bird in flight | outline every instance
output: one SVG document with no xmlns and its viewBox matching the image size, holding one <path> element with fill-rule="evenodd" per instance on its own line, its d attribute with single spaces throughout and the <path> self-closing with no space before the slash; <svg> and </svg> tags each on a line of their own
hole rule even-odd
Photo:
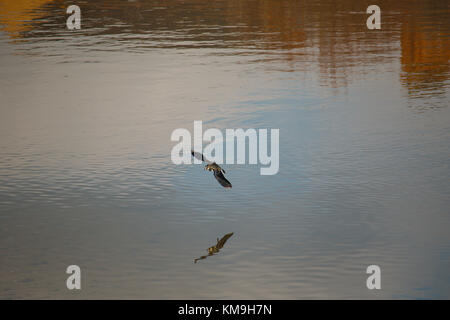
<svg viewBox="0 0 450 320">
<path fill-rule="evenodd" d="M 217 244 L 207 249 L 208 255 L 202 256 L 199 258 L 194 259 L 194 263 L 197 263 L 198 260 L 205 259 L 209 256 L 211 256 L 218 253 L 223 247 L 227 241 L 234 233 L 230 233 L 223 236 L 219 241 L 219 238 L 217 238 Z"/>
<path fill-rule="evenodd" d="M 206 163 L 207 163 L 204 170 L 213 171 L 214 176 L 216 179 L 223 187 L 228 188 L 232 188 L 232 187 L 231 183 L 227 180 L 223 174 L 226 173 L 219 165 L 206 159 L 203 155 L 203 154 L 197 152 L 191 151 L 192 156 Z"/>
</svg>

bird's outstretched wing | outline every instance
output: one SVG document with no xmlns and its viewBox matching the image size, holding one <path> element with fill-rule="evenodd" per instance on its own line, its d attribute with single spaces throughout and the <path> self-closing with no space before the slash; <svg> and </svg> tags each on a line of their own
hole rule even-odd
<svg viewBox="0 0 450 320">
<path fill-rule="evenodd" d="M 192 156 L 199 160 L 206 162 L 208 164 L 212 163 L 210 162 L 212 161 L 210 161 L 203 156 L 203 154 L 196 152 L 192 150 L 191 151 Z"/>
<path fill-rule="evenodd" d="M 228 188 L 232 188 L 232 186 L 230 182 L 226 179 L 221 171 L 214 171 L 214 176 L 216 179 L 223 187 Z"/>
<path fill-rule="evenodd" d="M 218 241 L 216 246 L 219 250 L 220 249 L 224 246 L 226 242 L 234 233 L 229 233 L 224 236 L 219 240 Z"/>
</svg>

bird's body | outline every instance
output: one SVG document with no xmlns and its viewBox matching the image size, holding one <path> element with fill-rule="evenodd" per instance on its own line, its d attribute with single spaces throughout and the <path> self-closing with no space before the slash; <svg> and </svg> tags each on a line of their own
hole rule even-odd
<svg viewBox="0 0 450 320">
<path fill-rule="evenodd" d="M 208 164 L 205 166 L 205 170 L 217 172 L 221 172 L 225 173 L 225 171 L 218 165 L 214 162 L 210 164 Z"/>
</svg>

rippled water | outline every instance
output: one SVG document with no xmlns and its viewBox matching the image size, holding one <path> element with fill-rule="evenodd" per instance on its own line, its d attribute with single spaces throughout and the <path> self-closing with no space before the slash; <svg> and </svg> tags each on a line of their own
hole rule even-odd
<svg viewBox="0 0 450 320">
<path fill-rule="evenodd" d="M 66 30 L 68 1 L 0 1 L 0 298 L 201 298 L 288 299 L 313 298 L 450 298 L 450 79 L 450 7 L 446 1 L 377 1 L 382 11 L 382 30 L 366 29 L 368 1 L 151 1 L 77 1 L 82 13 L 82 30 Z M 193 131 L 193 120 L 203 120 L 205 128 L 280 128 L 280 172 L 273 176 L 260 176 L 258 165 L 223 165 L 234 188 L 226 191 L 201 166 L 173 165 L 170 159 L 172 130 L 180 127 Z M 65 269 L 74 263 L 82 269 L 82 291 L 67 291 Z M 373 264 L 381 266 L 382 290 L 366 289 L 366 267 Z M 233 232 L 219 252 L 198 261 L 220 238 Z"/>
</svg>

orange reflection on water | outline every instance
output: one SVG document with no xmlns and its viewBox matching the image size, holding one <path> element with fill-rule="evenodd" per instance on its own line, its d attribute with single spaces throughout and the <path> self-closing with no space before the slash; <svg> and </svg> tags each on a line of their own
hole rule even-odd
<svg viewBox="0 0 450 320">
<path fill-rule="evenodd" d="M 42 10 L 38 10 L 44 5 L 52 1 L 50 0 L 0 0 L 0 22 L 4 31 L 13 39 L 20 38 L 22 32 L 30 30 L 33 28 L 32 20 L 41 18 L 45 15 Z"/>
<path fill-rule="evenodd" d="M 289 1 L 285 0 L 243 1 L 232 0 L 220 1 L 193 0 L 184 2 L 171 0 L 161 1 L 137 1 L 99 0 L 80 4 L 83 14 L 83 30 L 89 32 L 89 36 L 103 35 L 115 35 L 114 41 L 128 42 L 131 35 L 136 42 L 129 47 L 145 46 L 182 50 L 194 48 L 231 49 L 230 55 L 235 55 L 250 49 L 255 62 L 262 62 L 266 68 L 280 68 L 284 71 L 316 72 L 322 84 L 335 88 L 344 87 L 370 69 L 370 65 L 379 65 L 395 62 L 400 55 L 401 69 L 401 81 L 410 94 L 422 90 L 441 90 L 449 78 L 450 66 L 450 8 L 443 2 L 404 1 L 392 2 L 380 0 L 382 26 L 381 30 L 368 30 L 366 25 L 368 1 L 345 0 L 341 1 Z M 30 39 L 38 35 L 45 40 L 45 36 L 63 35 L 65 28 L 65 8 L 71 3 L 64 1 L 34 0 L 0 1 L 0 24 L 11 39 L 21 38 Z M 54 23 L 49 27 L 49 21 Z"/>
<path fill-rule="evenodd" d="M 448 79 L 450 68 L 449 62 L 450 60 L 450 33 L 438 28 L 430 29 L 421 27 L 414 19 L 409 18 L 402 24 L 401 39 L 401 61 L 403 74 L 402 75 L 402 83 L 407 87 L 410 94 L 431 90 L 436 93 L 434 89 L 438 89 L 439 85 L 444 85 L 444 81 Z"/>
</svg>

